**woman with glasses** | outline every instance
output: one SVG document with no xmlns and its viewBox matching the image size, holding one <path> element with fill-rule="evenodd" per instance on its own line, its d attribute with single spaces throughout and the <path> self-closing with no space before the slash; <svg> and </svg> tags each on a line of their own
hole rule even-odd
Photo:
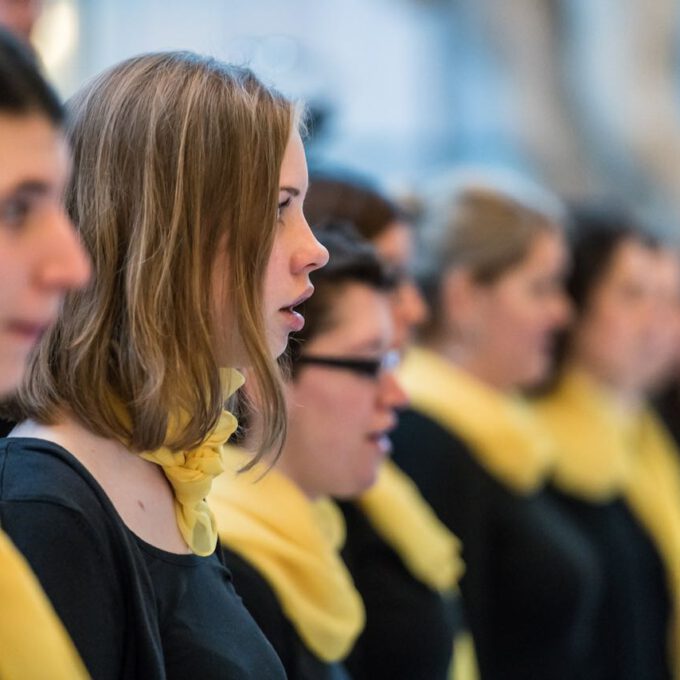
<svg viewBox="0 0 680 680">
<path fill-rule="evenodd" d="M 234 471 L 250 464 L 252 468 L 220 483 L 213 501 L 226 561 L 233 574 L 236 587 L 245 604 L 275 648 L 291 680 L 349 677 L 342 664 L 364 625 L 364 607 L 339 553 L 344 540 L 344 522 L 331 497 L 348 498 L 359 494 L 373 483 L 378 469 L 390 449 L 388 433 L 396 423 L 395 409 L 404 404 L 404 395 L 394 378 L 395 354 L 391 351 L 393 336 L 389 297 L 390 282 L 371 248 L 343 229 L 330 229 L 316 234 L 331 254 L 328 266 L 311 277 L 316 291 L 304 307 L 305 328 L 297 334 L 292 344 L 291 375 L 286 384 L 288 435 L 273 470 L 260 463 L 254 465 L 245 449 L 232 449 L 227 460 Z M 254 423 L 246 436 L 245 447 L 257 436 L 258 427 Z"/>
<path fill-rule="evenodd" d="M 85 284 L 89 274 L 89 263 L 63 205 L 63 188 L 69 173 L 70 153 L 63 129 L 64 113 L 57 97 L 40 75 L 33 55 L 4 30 L 0 29 L 0 397 L 5 397 L 17 387 L 24 374 L 29 356 L 42 333 L 53 323 L 66 292 Z M 86 672 L 53 609 L 28 566 L 4 533 L 0 530 L 0 677 L 6 680 L 25 680 L 42 677 L 63 680 L 86 678 Z"/>
<path fill-rule="evenodd" d="M 439 522 L 430 507 L 408 477 L 388 458 L 381 466 L 376 484 L 357 498 L 339 503 L 348 530 L 343 555 L 366 607 L 366 625 L 346 663 L 354 680 L 410 680 L 421 677 L 430 680 L 450 679 L 452 664 L 457 678 L 474 678 L 474 652 L 462 619 L 457 583 L 462 569 L 457 539 Z M 354 225 L 361 236 L 372 244 L 394 282 L 390 298 L 394 329 L 394 349 L 401 356 L 407 350 L 418 328 L 427 319 L 427 307 L 412 275 L 415 250 L 414 224 L 404 210 L 365 182 L 327 173 L 313 175 L 305 205 L 305 214 L 313 225 L 322 225 L 328 221 L 346 219 Z"/>
<path fill-rule="evenodd" d="M 423 265 L 424 289 L 431 305 L 431 321 L 424 326 L 421 342 L 407 353 L 399 373 L 412 404 L 393 433 L 394 460 L 411 476 L 444 523 L 462 540 L 466 571 L 460 583 L 465 613 L 474 641 L 482 680 L 539 678 L 549 680 L 586 677 L 592 619 L 599 597 L 600 571 L 591 546 L 544 489 L 553 460 L 551 443 L 518 392 L 543 378 L 550 367 L 553 334 L 569 320 L 569 308 L 561 287 L 568 260 L 559 213 L 543 195 L 507 182 L 464 177 L 447 185 L 431 201 L 423 235 L 428 259 Z"/>
</svg>

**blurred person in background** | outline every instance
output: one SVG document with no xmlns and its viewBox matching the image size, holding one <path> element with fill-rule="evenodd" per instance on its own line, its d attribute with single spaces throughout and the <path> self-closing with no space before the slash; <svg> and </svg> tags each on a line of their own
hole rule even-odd
<svg viewBox="0 0 680 680">
<path fill-rule="evenodd" d="M 570 310 L 561 286 L 568 260 L 560 209 L 551 198 L 521 182 L 502 178 L 465 176 L 448 180 L 427 199 L 423 232 L 422 284 L 432 313 L 418 344 L 410 349 L 398 374 L 413 405 L 404 412 L 393 435 L 395 461 L 415 482 L 445 525 L 461 539 L 466 570 L 461 582 L 464 611 L 474 639 L 480 676 L 484 680 L 587 678 L 591 628 L 601 589 L 599 565 L 585 537 L 554 501 L 545 488 L 553 457 L 552 443 L 519 392 L 544 378 L 550 368 L 554 334 L 569 321 Z"/>
<path fill-rule="evenodd" d="M 452 644 L 456 637 L 453 663 L 459 677 L 469 680 L 474 668 L 474 657 L 470 640 L 462 632 L 464 628 L 457 593 L 458 566 L 454 571 L 450 543 L 458 540 L 435 519 L 432 510 L 414 485 L 389 459 L 382 464 L 375 487 L 352 501 L 339 502 L 348 528 L 343 555 L 366 606 L 366 625 L 346 663 L 355 680 L 388 678 L 410 680 L 420 678 L 434 680 L 448 678 L 452 664 Z M 314 228 L 321 228 L 330 221 L 347 220 L 373 246 L 393 278 L 396 288 L 390 295 L 394 330 L 393 346 L 400 355 L 406 351 L 417 329 L 427 319 L 427 307 L 413 278 L 415 229 L 407 212 L 365 182 L 336 175 L 312 175 L 304 212 Z"/>
<path fill-rule="evenodd" d="M 364 605 L 340 556 L 345 533 L 342 515 L 331 499 L 354 497 L 373 484 L 379 467 L 389 451 L 388 432 L 396 423 L 396 409 L 403 405 L 405 397 L 394 377 L 393 329 L 389 297 L 391 282 L 372 248 L 341 226 L 316 232 L 320 242 L 330 251 L 329 265 L 310 276 L 316 293 L 304 306 L 305 326 L 291 341 L 291 374 L 286 386 L 288 432 L 286 441 L 273 469 L 261 463 L 235 476 L 218 481 L 211 503 L 216 511 L 225 558 L 240 596 L 278 653 L 291 680 L 338 679 L 350 677 L 343 664 L 364 625 Z M 229 467 L 235 472 L 249 463 L 253 455 L 234 447 L 228 452 Z M 251 446 L 257 427 L 254 422 L 244 443 Z M 453 544 L 449 558 L 454 559 Z"/>
<path fill-rule="evenodd" d="M 29 45 L 34 25 L 38 19 L 42 11 L 44 3 L 43 0 L 0 0 L 0 25 L 8 30 Z"/>
<path fill-rule="evenodd" d="M 66 297 L 59 318 L 37 345 L 12 405 L 19 424 L 8 438 L 0 440 L 0 522 L 30 562 L 92 675 L 97 678 L 176 678 L 276 680 L 286 677 L 278 657 L 236 594 L 219 549 L 215 519 L 206 501 L 213 481 L 223 470 L 222 447 L 238 424 L 225 404 L 244 380 L 235 367 L 247 367 L 263 414 L 262 450 L 277 449 L 285 438 L 286 421 L 282 379 L 276 359 L 302 320 L 294 308 L 313 292 L 308 273 L 326 263 L 328 253 L 315 239 L 301 211 L 308 179 L 296 105 L 264 85 L 250 71 L 190 52 L 164 52 L 137 56 L 111 67 L 80 90 L 69 103 L 69 134 L 74 150 L 74 170 L 66 192 L 66 204 L 94 263 L 91 285 Z"/>
<path fill-rule="evenodd" d="M 677 285 L 677 270 L 664 251 L 626 215 L 604 208 L 585 208 L 574 211 L 572 268 L 566 284 L 576 315 L 566 337 L 554 385 L 537 403 L 537 411 L 558 446 L 553 475 L 556 499 L 594 544 L 604 571 L 604 597 L 592 633 L 594 637 L 592 666 L 602 678 L 660 680 L 680 677 L 680 631 L 678 619 L 680 600 L 680 460 L 674 443 L 648 403 L 649 390 L 658 382 L 660 370 L 669 366 L 671 330 L 663 327 L 676 322 L 667 315 L 674 297 L 668 289 L 664 301 L 659 283 L 667 278 L 671 288 Z"/>
<path fill-rule="evenodd" d="M 85 284 L 89 275 L 89 263 L 63 205 L 63 193 L 71 168 L 70 151 L 63 128 L 64 114 L 58 98 L 41 77 L 32 54 L 4 29 L 0 29 L 0 397 L 5 397 L 17 387 L 24 374 L 29 356 L 42 334 L 55 319 L 67 291 Z M 85 678 L 87 674 L 55 613 L 25 561 L 16 551 L 5 534 L 0 531 L 0 677 L 12 680 L 46 677 L 58 679 Z"/>
<path fill-rule="evenodd" d="M 659 329 L 666 341 L 664 345 L 669 354 L 661 353 L 659 365 L 659 375 L 654 390 L 654 404 L 677 445 L 680 446 L 680 254 L 677 248 L 663 247 L 657 251 L 657 262 L 652 274 L 657 282 L 657 313 L 656 317 Z"/>
</svg>

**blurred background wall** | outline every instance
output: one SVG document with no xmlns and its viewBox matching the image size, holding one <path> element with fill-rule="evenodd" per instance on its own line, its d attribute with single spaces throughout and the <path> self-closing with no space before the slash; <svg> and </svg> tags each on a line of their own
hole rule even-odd
<svg viewBox="0 0 680 680">
<path fill-rule="evenodd" d="M 304 99 L 314 112 L 316 125 L 308 148 L 314 166 L 338 166 L 374 177 L 389 190 L 417 193 L 430 179 L 461 163 L 516 169 L 551 187 L 567 199 L 608 198 L 632 209 L 657 228 L 680 240 L 680 133 L 678 79 L 679 2 L 672 0 L 185 0 L 46 0 L 33 39 L 51 76 L 65 97 L 98 71 L 123 58 L 143 51 L 182 48 L 196 50 L 251 66 L 265 80 L 290 95 Z"/>
</svg>

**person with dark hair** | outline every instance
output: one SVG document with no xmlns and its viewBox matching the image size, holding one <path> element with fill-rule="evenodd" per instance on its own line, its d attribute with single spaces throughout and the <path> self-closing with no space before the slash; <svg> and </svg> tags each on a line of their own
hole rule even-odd
<svg viewBox="0 0 680 680">
<path fill-rule="evenodd" d="M 394 378 L 395 358 L 389 296 L 391 283 L 373 249 L 342 226 L 329 226 L 316 233 L 331 255 L 328 266 L 311 276 L 316 294 L 304 305 L 305 327 L 292 338 L 290 375 L 286 388 L 288 408 L 288 437 L 275 467 L 265 475 L 261 465 L 233 480 L 223 480 L 214 499 L 226 561 L 234 575 L 236 588 L 279 654 L 291 680 L 350 677 L 343 664 L 364 625 L 364 605 L 340 556 L 344 535 L 343 517 L 330 498 L 353 498 L 374 484 L 390 448 L 388 433 L 396 421 L 395 410 L 404 404 L 404 395 Z M 441 570 L 440 578 L 455 578 L 455 543 L 442 528 L 438 561 L 429 568 Z M 407 498 L 410 489 L 395 482 L 402 495 L 395 495 L 386 521 L 394 532 L 414 526 L 401 524 L 399 498 Z M 236 468 L 248 462 L 249 456 L 242 450 L 232 451 L 232 463 Z"/>
<path fill-rule="evenodd" d="M 600 570 L 587 539 L 545 490 L 554 452 L 549 438 L 520 392 L 543 378 L 550 369 L 553 337 L 569 320 L 569 308 L 561 286 L 568 260 L 560 205 L 542 190 L 513 179 L 464 176 L 447 182 L 429 199 L 421 232 L 426 250 L 421 271 L 432 314 L 422 330 L 420 342 L 408 351 L 398 374 L 411 401 L 393 434 L 394 461 L 414 480 L 443 523 L 462 540 L 465 572 L 460 585 L 465 619 L 472 632 L 481 680 L 570 680 L 587 677 L 592 616 L 600 599 Z"/>
<path fill-rule="evenodd" d="M 536 410 L 557 444 L 553 475 L 554 497 L 588 537 L 604 570 L 604 597 L 594 625 L 591 667 L 598 670 L 601 678 L 661 680 L 680 677 L 680 459 L 674 443 L 647 401 L 648 391 L 658 378 L 660 364 L 669 359 L 667 335 L 660 331 L 655 269 L 658 265 L 659 244 L 623 212 L 587 208 L 573 212 L 572 267 L 566 284 L 576 315 L 564 341 L 555 379 L 547 393 L 537 400 Z"/>
<path fill-rule="evenodd" d="M 413 277 L 412 270 L 414 250 L 413 218 L 407 211 L 366 182 L 358 179 L 328 174 L 313 174 L 310 179 L 310 187 L 305 204 L 305 213 L 311 225 L 316 228 L 329 221 L 345 221 L 352 224 L 363 238 L 372 243 L 395 280 L 395 288 L 392 295 L 393 314 L 395 326 L 395 344 L 401 351 L 412 339 L 414 331 L 427 317 L 427 308 Z"/>
<path fill-rule="evenodd" d="M 63 113 L 57 97 L 40 75 L 32 54 L 4 30 L 0 30 L 0 397 L 5 397 L 15 389 L 23 376 L 29 355 L 41 335 L 54 320 L 66 291 L 84 285 L 89 275 L 89 263 L 63 207 L 62 193 L 69 174 L 70 154 L 62 127 Z M 86 672 L 53 609 L 27 565 L 4 533 L 0 530 L 0 678 L 11 680 L 35 678 L 76 679 L 86 677 Z"/>
<path fill-rule="evenodd" d="M 435 517 L 432 510 L 414 485 L 393 462 L 388 460 L 382 466 L 377 482 L 370 490 L 353 500 L 339 502 L 348 529 L 343 555 L 365 604 L 366 625 L 346 663 L 354 680 L 405 679 L 444 680 L 452 676 L 467 679 L 474 668 L 474 652 L 463 622 L 457 590 L 458 569 L 449 568 L 453 563 L 450 544 L 458 541 Z M 322 225 L 333 219 L 347 219 L 367 241 L 371 243 L 395 281 L 395 289 L 391 295 L 395 348 L 401 355 L 406 351 L 418 326 L 427 319 L 427 308 L 411 274 L 414 257 L 414 236 L 411 218 L 404 210 L 364 182 L 339 176 L 317 175 L 312 178 L 304 210 L 312 224 Z M 412 624 L 414 618 L 420 623 L 416 629 Z"/>
</svg>

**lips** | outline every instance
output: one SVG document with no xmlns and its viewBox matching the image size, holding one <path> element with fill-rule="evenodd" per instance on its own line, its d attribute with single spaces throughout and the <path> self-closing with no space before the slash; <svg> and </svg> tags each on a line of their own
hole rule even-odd
<svg viewBox="0 0 680 680">
<path fill-rule="evenodd" d="M 314 291 L 314 287 L 310 284 L 304 292 L 289 305 L 280 308 L 279 312 L 285 316 L 287 325 L 292 332 L 299 332 L 304 326 L 304 317 L 294 309 L 310 298 Z"/>
<path fill-rule="evenodd" d="M 21 320 L 12 320 L 5 324 L 6 330 L 11 334 L 31 344 L 37 343 L 50 324 L 48 323 L 23 321 Z"/>
</svg>

